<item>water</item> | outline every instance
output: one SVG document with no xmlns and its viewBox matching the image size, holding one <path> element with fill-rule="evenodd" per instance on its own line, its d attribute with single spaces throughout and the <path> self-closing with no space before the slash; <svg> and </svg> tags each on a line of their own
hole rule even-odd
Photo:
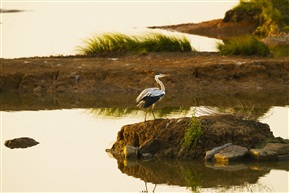
<svg viewBox="0 0 289 193">
<path fill-rule="evenodd" d="M 189 192 L 193 191 L 208 192 L 248 192 L 252 191 L 265 192 L 288 192 L 288 163 L 277 163 L 253 165 L 243 164 L 232 167 L 240 170 L 233 172 L 229 168 L 207 165 L 197 162 L 173 161 L 129 163 L 125 166 L 106 153 L 105 149 L 110 148 L 116 139 L 117 133 L 123 125 L 144 121 L 144 113 L 129 105 L 131 100 L 127 98 L 128 103 L 121 106 L 113 101 L 113 104 L 101 103 L 99 99 L 92 101 L 80 96 L 37 96 L 24 94 L 14 95 L 5 95 L 1 92 L 1 192 L 99 192 L 103 191 L 118 192 L 139 192 L 145 190 L 159 192 Z M 7 1 L 1 1 L 1 8 L 25 10 L 24 12 L 0 14 L 1 18 L 1 58 L 8 58 L 75 54 L 75 48 L 86 38 L 95 33 L 109 32 L 142 33 L 147 31 L 146 26 L 168 25 L 191 22 L 195 23 L 218 18 L 223 18 L 225 11 L 236 5 L 239 1 L 229 1 L 155 2 L 105 2 L 39 1 Z M 276 99 L 269 95 L 260 99 L 251 95 L 243 98 L 250 100 L 239 100 L 238 95 L 223 97 L 213 96 L 213 100 L 204 101 L 212 96 L 200 97 L 198 101 L 198 116 L 216 109 L 239 110 L 246 106 L 245 112 L 251 114 L 262 122 L 269 124 L 275 136 L 288 138 L 289 124 L 288 120 L 289 114 L 288 102 L 275 93 Z M 167 102 L 163 100 L 164 106 L 159 106 L 158 117 L 174 117 L 191 116 L 194 102 L 191 95 L 188 100 L 179 104 L 172 102 L 177 107 L 166 107 Z M 27 149 L 10 149 L 4 146 L 4 141 L 20 137 L 30 137 L 41 143 Z M 188 36 L 191 40 L 193 47 L 200 51 L 214 51 L 217 40 L 198 36 Z M 225 102 L 232 104 L 234 108 L 226 106 Z"/>
<path fill-rule="evenodd" d="M 288 163 L 263 163 L 240 164 L 235 167 L 239 171 L 232 172 L 230 168 L 216 167 L 200 162 L 172 161 L 129 163 L 125 166 L 120 163 L 104 151 L 110 147 L 116 139 L 117 133 L 123 125 L 143 121 L 143 111 L 136 110 L 122 114 L 113 115 L 102 109 L 64 109 L 60 110 L 22 111 L 1 111 L 2 128 L 1 132 L 2 184 L 2 192 L 81 192 L 85 191 L 96 192 L 100 191 L 123 192 L 139 192 L 146 189 L 146 181 L 148 190 L 152 191 L 156 184 L 155 192 L 188 192 L 195 191 L 206 192 L 233 191 L 288 192 Z M 288 138 L 288 125 L 289 107 L 273 107 L 260 118 L 260 122 L 269 123 L 274 135 Z M 3 145 L 5 140 L 19 137 L 30 137 L 41 143 L 35 146 L 25 149 L 9 149 Z M 187 112 L 173 110 L 163 117 L 192 116 L 192 107 Z M 198 115 L 210 111 L 205 111 L 206 107 L 198 107 Z"/>
<path fill-rule="evenodd" d="M 74 2 L 62 1 L 58 2 L 40 1 L 26 1 L 22 2 L 18 1 L 1 1 L 2 9 L 13 9 L 24 10 L 24 12 L 1 14 L 1 57 L 6 58 L 59 55 L 69 55 L 76 54 L 76 47 L 82 45 L 82 41 L 87 38 L 96 33 L 111 32 L 119 32 L 136 34 L 150 31 L 146 27 L 151 26 L 170 25 L 184 23 L 195 23 L 224 17 L 225 12 L 237 4 L 238 0 L 231 1 L 191 2 L 156 2 L 152 1 L 148 2 L 141 1 L 129 2 L 119 2 L 115 1 L 111 2 Z M 219 40 L 191 35 L 186 36 L 191 39 L 193 47 L 200 51 L 214 51 L 216 44 Z"/>
</svg>

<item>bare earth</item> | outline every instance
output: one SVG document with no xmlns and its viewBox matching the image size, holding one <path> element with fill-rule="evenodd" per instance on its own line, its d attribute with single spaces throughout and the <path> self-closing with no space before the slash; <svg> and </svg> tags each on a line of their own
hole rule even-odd
<svg viewBox="0 0 289 193">
<path fill-rule="evenodd" d="M 201 91 L 213 92 L 238 90 L 249 91 L 261 90 L 270 91 L 284 91 L 289 89 L 289 58 L 238 57 L 221 56 L 215 53 L 151 53 L 146 55 L 130 54 L 116 58 L 117 57 L 96 57 L 92 58 L 84 57 L 54 57 L 11 59 L 1 59 L 1 79 L 0 88 L 2 92 L 7 91 L 53 93 L 61 92 L 72 93 L 83 93 L 96 92 L 100 93 L 123 92 L 138 92 L 143 88 L 156 85 L 153 78 L 156 73 L 163 73 L 170 74 L 170 77 L 163 79 L 167 87 L 167 91 L 175 95 L 180 92 L 191 93 Z"/>
</svg>

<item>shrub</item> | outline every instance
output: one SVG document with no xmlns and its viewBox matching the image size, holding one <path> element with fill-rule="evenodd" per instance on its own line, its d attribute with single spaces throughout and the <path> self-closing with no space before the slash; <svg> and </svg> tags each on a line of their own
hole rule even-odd
<svg viewBox="0 0 289 193">
<path fill-rule="evenodd" d="M 276 34 L 285 26 L 289 24 L 289 15 L 288 11 L 289 1 L 287 0 L 240 0 L 240 3 L 232 10 L 238 11 L 239 13 L 243 12 L 244 13 L 255 13 L 256 16 L 258 21 L 258 26 L 254 33 L 256 35 L 263 36 L 263 37 Z"/>
<path fill-rule="evenodd" d="M 193 115 L 190 124 L 190 126 L 186 129 L 183 142 L 182 143 L 182 149 L 184 149 L 190 147 L 192 143 L 195 147 L 200 140 L 203 133 L 202 132 L 201 128 L 201 124 L 199 120 L 196 116 Z"/>
<path fill-rule="evenodd" d="M 254 36 L 247 35 L 245 36 L 235 37 L 228 40 L 223 44 L 224 43 L 219 43 L 217 44 L 217 48 L 222 55 L 241 55 L 245 56 L 254 55 L 261 56 L 265 56 L 269 55 L 270 51 L 268 47 L 262 42 L 256 39 Z"/>
</svg>

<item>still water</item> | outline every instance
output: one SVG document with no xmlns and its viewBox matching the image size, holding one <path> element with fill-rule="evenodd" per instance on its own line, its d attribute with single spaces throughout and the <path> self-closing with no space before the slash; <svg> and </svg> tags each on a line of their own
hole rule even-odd
<svg viewBox="0 0 289 193">
<path fill-rule="evenodd" d="M 107 32 L 119 32 L 137 34 L 149 31 L 146 27 L 153 26 L 170 25 L 184 23 L 195 23 L 224 17 L 225 12 L 237 4 L 239 0 L 211 1 L 164 2 L 158 1 L 136 1 L 132 2 L 128 1 L 68 1 L 15 1 L 3 0 L 1 3 L 1 9 L 11 9 L 22 10 L 22 12 L 0 14 L 1 40 L 1 58 L 12 58 L 38 56 L 63 55 L 69 55 L 76 54 L 76 47 L 82 45 L 83 40 L 89 37 L 93 34 L 97 34 Z M 191 41 L 193 47 L 200 51 L 215 51 L 216 43 L 221 40 L 192 35 L 186 35 Z"/>
<path fill-rule="evenodd" d="M 125 166 L 106 153 L 105 149 L 110 148 L 116 139 L 117 133 L 123 125 L 139 122 L 143 121 L 144 115 L 143 111 L 135 110 L 120 114 L 113 113 L 109 115 L 105 109 L 64 109 L 60 110 L 22 111 L 1 111 L 1 125 L 2 190 L 4 192 L 82 192 L 86 191 L 93 192 L 105 191 L 116 192 L 139 192 L 145 190 L 159 192 L 236 192 L 288 192 L 288 162 L 254 164 L 239 164 L 227 167 L 215 166 L 201 162 L 162 161 L 133 163 L 129 163 Z M 288 139 L 288 122 L 289 108 L 274 106 L 258 120 L 269 124 L 275 136 L 280 136 Z M 41 143 L 35 146 L 25 149 L 10 149 L 4 146 L 4 141 L 18 137 L 30 137 Z M 192 116 L 193 107 L 185 111 L 173 111 L 164 115 L 165 118 L 171 117 Z M 197 107 L 198 116 L 205 112 L 212 112 L 204 107 Z"/>
</svg>

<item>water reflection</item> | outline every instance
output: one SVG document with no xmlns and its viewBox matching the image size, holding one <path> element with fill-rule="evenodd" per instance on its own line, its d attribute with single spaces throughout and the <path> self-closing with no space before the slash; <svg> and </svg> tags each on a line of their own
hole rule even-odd
<svg viewBox="0 0 289 193">
<path fill-rule="evenodd" d="M 79 94 L 71 94 L 67 95 L 66 93 L 50 94 L 41 93 L 37 94 L 25 93 L 0 93 L 0 104 L 1 102 L 0 110 L 5 111 L 30 110 L 60 109 L 81 108 L 107 108 L 132 109 L 136 108 L 135 99 L 138 94 L 137 92 L 128 94 L 124 93 L 116 93 L 113 95 L 107 95 L 104 97 L 103 93 Z M 179 108 L 186 110 L 192 106 L 209 106 L 218 107 L 221 109 L 233 108 L 237 111 L 249 111 L 256 116 L 260 116 L 264 112 L 268 111 L 273 106 L 285 106 L 289 104 L 289 92 L 282 92 L 278 93 L 274 92 L 265 92 L 259 91 L 257 92 L 232 92 L 212 93 L 198 92 L 189 95 L 185 93 L 179 96 L 169 95 L 161 100 L 163 101 L 155 107 L 162 109 L 162 113 L 165 113 L 172 108 Z M 257 111 L 254 109 L 260 109 Z"/>
<path fill-rule="evenodd" d="M 253 185 L 259 186 L 259 190 L 263 191 L 270 188 L 263 184 L 258 183 L 260 178 L 268 174 L 272 170 L 280 170 L 289 171 L 289 166 L 287 162 L 263 163 L 237 163 L 224 166 L 222 165 L 214 165 L 211 163 L 207 163 L 192 161 L 166 160 L 138 161 L 130 161 L 126 160 L 124 161 L 118 161 L 118 168 L 121 172 L 134 177 L 139 178 L 145 182 L 149 182 L 155 184 L 162 184 L 182 186 L 188 187 L 192 191 L 198 191 L 201 189 L 217 188 L 228 189 L 234 188 L 243 189 L 249 189 Z"/>
</svg>

